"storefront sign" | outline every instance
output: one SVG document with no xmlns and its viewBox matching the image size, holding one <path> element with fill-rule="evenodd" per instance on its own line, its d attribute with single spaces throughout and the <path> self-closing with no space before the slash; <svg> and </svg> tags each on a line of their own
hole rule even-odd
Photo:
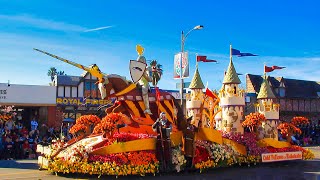
<svg viewBox="0 0 320 180">
<path fill-rule="evenodd" d="M 112 100 L 93 99 L 87 98 L 71 98 L 63 97 L 59 97 L 55 99 L 57 100 L 56 101 L 57 105 L 63 105 L 67 106 L 74 105 L 79 106 L 86 105 L 95 106 L 108 105 L 112 105 L 114 101 Z"/>
<path fill-rule="evenodd" d="M 6 99 L 7 93 L 7 89 L 0 89 L 0 99 Z"/>
<path fill-rule="evenodd" d="M 9 87 L 7 83 L 0 83 L 0 105 L 12 105 L 19 106 L 17 105 L 28 106 L 55 106 L 56 104 L 56 89 L 58 89 L 54 86 L 50 86 L 30 85 L 26 85 L 10 84 L 10 86 Z"/>
<path fill-rule="evenodd" d="M 289 152 L 273 153 L 268 153 L 260 155 L 262 156 L 262 162 L 271 162 L 280 161 L 293 160 L 297 160 L 302 159 L 302 152 L 300 151 L 296 151 L 298 152 Z"/>
</svg>

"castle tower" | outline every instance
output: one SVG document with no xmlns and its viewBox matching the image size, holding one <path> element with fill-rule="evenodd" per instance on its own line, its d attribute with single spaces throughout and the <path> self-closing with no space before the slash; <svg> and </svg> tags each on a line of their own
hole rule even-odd
<svg viewBox="0 0 320 180">
<path fill-rule="evenodd" d="M 202 122 L 201 126 L 202 128 L 207 123 L 201 121 L 205 118 L 200 118 L 200 117 L 202 113 L 200 113 L 201 104 L 202 104 L 204 97 L 203 91 L 204 87 L 201 77 L 198 70 L 198 63 L 196 66 L 196 69 L 192 80 L 189 86 L 189 89 L 191 89 L 191 93 L 186 95 L 188 96 L 186 98 L 186 103 L 187 113 L 189 117 L 193 116 L 192 120 L 191 121 L 195 126 L 199 126 L 199 122 Z"/>
<path fill-rule="evenodd" d="M 279 106 L 281 106 L 273 101 L 277 98 L 276 97 L 271 88 L 266 75 L 264 75 L 260 90 L 257 97 L 257 103 L 255 106 L 255 110 L 260 113 L 265 115 L 265 116 L 267 120 L 261 123 L 263 124 L 258 128 L 259 130 L 259 139 L 268 138 L 272 138 L 276 140 L 278 140 L 278 133 L 277 128 L 279 121 Z"/>
<path fill-rule="evenodd" d="M 245 106 L 244 91 L 238 87 L 241 82 L 235 69 L 233 63 L 231 54 L 230 56 L 230 62 L 227 70 L 225 74 L 222 87 L 219 93 L 220 100 L 221 114 L 221 118 L 216 116 L 216 120 L 218 120 L 216 127 L 219 131 L 220 130 L 231 133 L 236 133 L 243 134 L 244 130 L 241 124 L 243 119 L 243 111 Z"/>
</svg>

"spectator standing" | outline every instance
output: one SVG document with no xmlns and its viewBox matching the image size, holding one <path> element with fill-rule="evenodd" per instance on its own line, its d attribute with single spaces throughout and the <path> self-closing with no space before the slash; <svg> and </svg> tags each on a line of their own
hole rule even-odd
<svg viewBox="0 0 320 180">
<path fill-rule="evenodd" d="M 12 119 L 9 119 L 5 124 L 8 129 L 11 130 L 13 129 L 14 125 L 14 123 Z"/>
<path fill-rule="evenodd" d="M 36 130 L 38 127 L 38 123 L 35 119 L 34 117 L 31 122 L 31 130 Z"/>
<path fill-rule="evenodd" d="M 28 140 L 24 140 L 24 142 L 22 146 L 23 150 L 23 154 L 25 158 L 28 158 L 31 152 L 31 150 Z"/>
<path fill-rule="evenodd" d="M 6 160 L 10 160 L 13 159 L 13 143 L 11 139 L 12 138 L 7 137 L 5 140 L 4 147 L 5 145 L 4 153 L 4 157 Z"/>
<path fill-rule="evenodd" d="M 39 135 L 41 139 L 47 136 L 48 134 L 48 126 L 47 128 L 46 124 L 42 124 L 39 129 Z"/>
<path fill-rule="evenodd" d="M 18 138 L 16 139 L 15 140 L 13 146 L 14 158 L 17 159 L 21 159 L 22 157 L 23 152 L 22 151 L 22 146 L 20 140 L 19 142 L 19 138 Z"/>
</svg>

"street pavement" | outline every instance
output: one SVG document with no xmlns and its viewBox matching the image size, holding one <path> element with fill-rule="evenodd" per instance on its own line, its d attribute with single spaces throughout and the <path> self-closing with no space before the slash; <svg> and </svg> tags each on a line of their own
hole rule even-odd
<svg viewBox="0 0 320 180">
<path fill-rule="evenodd" d="M 315 153 L 316 157 L 314 160 L 304 161 L 292 161 L 268 163 L 262 163 L 255 166 L 247 167 L 249 166 L 240 166 L 225 168 L 218 168 L 199 174 L 199 172 L 189 172 L 155 175 L 157 176 L 133 177 L 118 177 L 118 179 L 159 179 L 177 179 L 177 178 L 185 180 L 193 179 L 198 180 L 214 179 L 225 180 L 280 180 L 320 180 L 320 146 L 309 148 Z M 57 176 L 44 170 L 40 171 L 36 160 L 0 160 L 0 180 L 15 179 L 41 180 L 82 179 L 98 179 L 98 176 L 88 176 L 72 174 L 67 175 L 59 174 Z M 103 176 L 99 179 L 115 179 L 117 177 Z"/>
</svg>

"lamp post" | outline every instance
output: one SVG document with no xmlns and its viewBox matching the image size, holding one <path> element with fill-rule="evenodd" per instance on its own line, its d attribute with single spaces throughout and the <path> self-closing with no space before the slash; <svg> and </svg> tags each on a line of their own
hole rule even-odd
<svg viewBox="0 0 320 180">
<path fill-rule="evenodd" d="M 199 30 L 203 28 L 203 26 L 202 25 L 198 25 L 196 26 L 190 30 L 184 35 L 184 33 L 182 30 L 181 37 L 181 52 L 180 69 L 180 74 L 181 84 L 180 89 L 181 103 L 180 101 L 181 105 L 181 107 L 184 111 L 183 104 L 183 90 L 184 82 L 182 68 L 182 60 L 184 53 L 184 49 L 185 41 L 188 36 L 191 32 L 195 30 Z"/>
</svg>

